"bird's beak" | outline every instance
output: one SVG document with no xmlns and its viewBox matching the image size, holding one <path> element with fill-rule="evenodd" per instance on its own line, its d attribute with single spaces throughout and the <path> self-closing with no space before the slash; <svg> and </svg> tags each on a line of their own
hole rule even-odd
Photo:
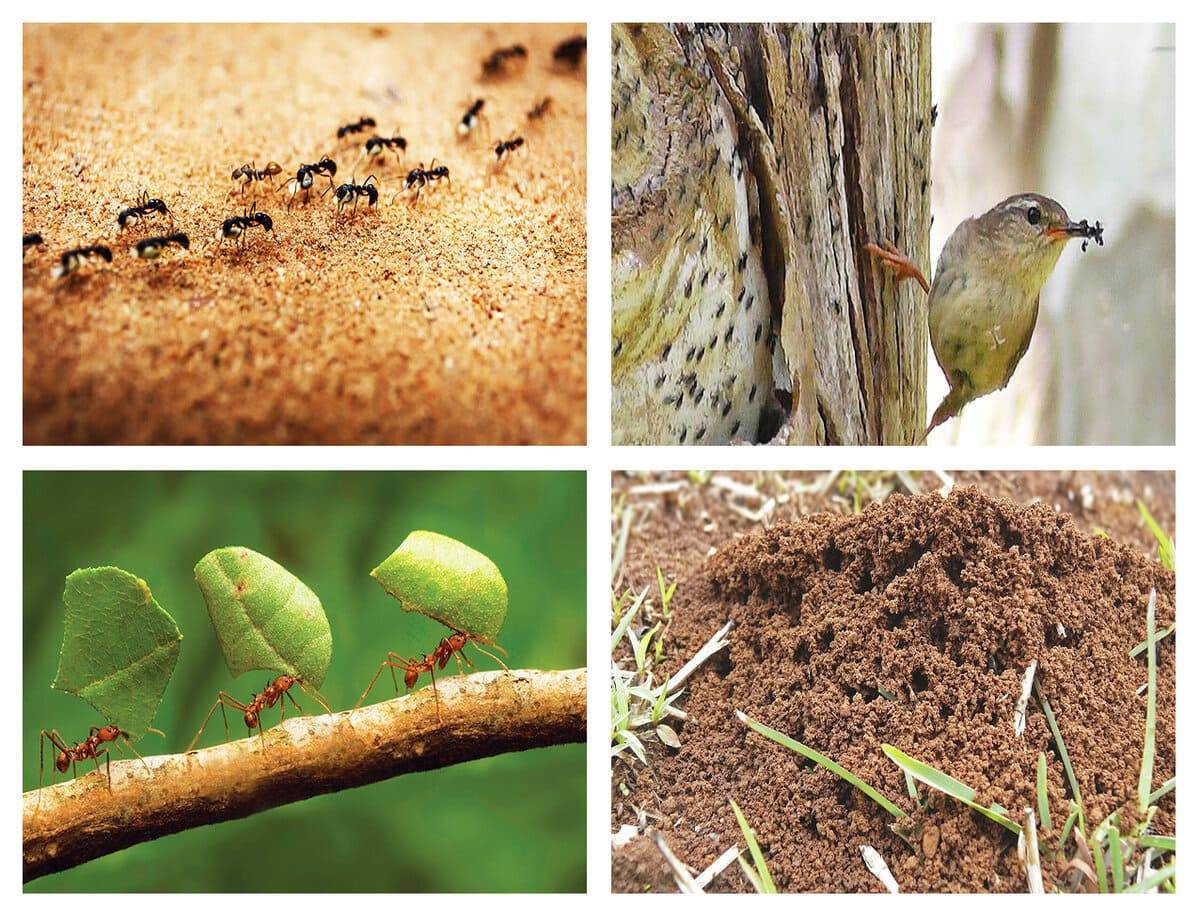
<svg viewBox="0 0 1200 918">
<path fill-rule="evenodd" d="M 1069 221 L 1065 224 L 1047 227 L 1045 234 L 1052 240 L 1056 241 L 1076 237 L 1088 237 L 1091 233 L 1091 228 L 1088 221 Z"/>
</svg>

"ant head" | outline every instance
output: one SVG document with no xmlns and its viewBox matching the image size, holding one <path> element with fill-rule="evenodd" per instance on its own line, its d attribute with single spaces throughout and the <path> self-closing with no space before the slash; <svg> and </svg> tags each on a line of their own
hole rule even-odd
<svg viewBox="0 0 1200 918">
<path fill-rule="evenodd" d="M 360 126 L 365 127 L 376 127 L 376 122 L 374 118 L 367 116 L 363 116 L 360 120 Z"/>
<path fill-rule="evenodd" d="M 171 238 L 184 249 L 190 249 L 190 241 L 187 235 L 181 232 L 172 234 Z"/>
<path fill-rule="evenodd" d="M 273 231 L 273 222 L 270 216 L 263 212 L 258 212 L 256 211 L 253 216 L 254 220 L 267 231 Z"/>
<path fill-rule="evenodd" d="M 259 720 L 258 714 L 255 710 L 249 709 L 244 712 L 244 720 L 245 724 L 248 728 L 252 729 L 258 726 Z"/>
<path fill-rule="evenodd" d="M 115 725 L 107 725 L 96 730 L 96 735 L 99 740 L 103 742 L 112 742 L 119 736 L 124 737 L 128 736 Z"/>
<path fill-rule="evenodd" d="M 318 164 L 319 167 L 330 175 L 335 175 L 337 170 L 337 166 L 335 161 L 328 157 L 323 157 Z"/>
<path fill-rule="evenodd" d="M 368 200 L 371 205 L 375 205 L 378 198 L 378 188 L 374 185 L 366 185 Z"/>
<path fill-rule="evenodd" d="M 94 246 L 94 252 L 107 262 L 112 263 L 112 253 L 110 248 L 102 245 Z"/>
<path fill-rule="evenodd" d="M 67 752 L 60 751 L 55 758 L 55 767 L 59 772 L 64 773 L 69 769 L 71 762 L 71 758 Z"/>
</svg>

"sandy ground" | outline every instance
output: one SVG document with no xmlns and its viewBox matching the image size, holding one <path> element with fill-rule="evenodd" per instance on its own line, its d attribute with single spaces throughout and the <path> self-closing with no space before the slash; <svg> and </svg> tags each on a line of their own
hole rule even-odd
<svg viewBox="0 0 1200 918">
<path fill-rule="evenodd" d="M 23 228 L 46 239 L 24 262 L 24 430 L 27 443 L 581 443 L 585 439 L 586 182 L 585 77 L 550 66 L 556 42 L 584 31 L 573 25 L 30 26 L 24 28 Z M 332 194 L 287 212 L 287 194 L 259 192 L 257 204 L 275 220 L 273 236 L 253 230 L 243 251 L 217 250 L 216 229 L 244 205 L 228 195 L 233 167 L 276 160 L 289 172 L 326 154 L 338 161 L 337 181 L 377 175 L 381 192 L 379 209 L 338 220 Z M 191 250 L 148 263 L 129 256 L 130 245 L 156 230 L 149 225 L 118 231 L 116 214 L 144 191 L 166 200 L 177 228 L 191 236 Z M 336 128 L 365 114 L 376 118 L 379 132 L 408 138 L 405 161 L 358 162 L 363 142 L 338 145 Z M 452 185 L 391 203 L 407 169 L 435 159 L 450 166 Z M 91 264 L 63 282 L 50 277 L 62 250 L 94 242 L 111 246 L 115 261 Z M 528 64 L 503 80 L 481 81 L 480 60 L 497 47 L 518 42 L 529 48 Z M 464 142 L 454 128 L 474 97 L 482 95 L 489 120 Z M 491 145 L 516 131 L 527 143 L 498 173 Z M 525 112 L 546 94 L 554 99 L 549 117 L 531 124 Z"/>
</svg>

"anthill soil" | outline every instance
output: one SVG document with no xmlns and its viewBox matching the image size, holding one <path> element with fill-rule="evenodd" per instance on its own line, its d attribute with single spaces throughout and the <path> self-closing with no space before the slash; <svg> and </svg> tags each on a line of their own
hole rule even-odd
<svg viewBox="0 0 1200 918">
<path fill-rule="evenodd" d="M 857 515 L 776 513 L 766 526 L 748 522 L 711 488 L 692 487 L 648 499 L 627 551 L 629 583 L 651 582 L 656 564 L 680 583 L 673 599 L 665 672 L 672 672 L 727 621 L 734 621 L 730 646 L 694 675 L 680 704 L 688 713 L 678 753 L 654 742 L 650 768 L 614 767 L 613 828 L 637 822 L 635 807 L 645 811 L 678 856 L 698 872 L 741 837 L 727 800 L 736 799 L 757 833 L 775 880 L 786 891 L 882 891 L 861 860 L 859 845 L 872 845 L 883 855 L 904 891 L 1023 891 L 1027 882 L 1011 833 L 933 791 L 915 850 L 888 829 L 888 814 L 848 784 L 741 726 L 733 714 L 738 709 L 832 757 L 910 810 L 902 774 L 878 748 L 888 741 L 977 789 L 982 804 L 999 803 L 1018 814 L 1034 803 L 1037 753 L 1048 755 L 1054 827 L 1060 829 L 1068 813 L 1066 778 L 1043 712 L 1031 702 L 1024 736 L 1014 734 L 1013 717 L 1023 671 L 1033 659 L 1067 744 L 1091 825 L 1118 808 L 1127 822 L 1135 817 L 1145 704 L 1137 689 L 1145 680 L 1145 658 L 1131 659 L 1128 650 L 1145 637 L 1145 606 L 1152 585 L 1158 589 L 1157 626 L 1174 622 L 1175 576 L 1149 557 L 1153 541 L 1143 527 L 1132 547 L 1078 528 L 1076 520 L 1042 500 L 1024 506 L 969 486 L 948 495 L 895 495 Z M 1172 478 L 1159 473 L 1036 473 L 1030 482 L 981 473 L 972 477 L 990 491 L 1020 491 L 1039 486 L 1046 501 L 1064 493 L 1083 496 L 1089 517 L 1100 503 L 1126 507 L 1141 496 L 1173 532 Z M 1175 640 L 1160 642 L 1155 787 L 1175 773 Z M 614 890 L 675 889 L 661 857 L 648 839 L 638 838 L 613 854 Z M 748 890 L 736 866 L 721 873 L 710 890 Z M 1174 833 L 1174 795 L 1166 796 L 1154 831 Z M 1047 889 L 1066 865 L 1045 863 Z M 614 486 L 631 500 L 631 482 L 617 478 Z"/>
<path fill-rule="evenodd" d="M 552 48 L 584 27 L 568 25 L 28 25 L 24 27 L 23 228 L 47 240 L 24 261 L 24 432 L 29 443 L 580 443 L 585 437 L 586 172 L 584 68 L 569 72 L 551 65 Z M 234 167 L 277 160 L 289 172 L 328 153 L 338 162 L 337 182 L 378 176 L 379 208 L 338 220 L 331 193 L 287 212 L 285 193 L 258 192 L 258 207 L 274 219 L 273 235 L 253 229 L 243 250 L 217 249 L 216 229 L 250 202 L 227 197 Z M 163 199 L 192 248 L 148 263 L 128 256 L 135 239 L 167 228 L 161 221 L 117 233 L 116 215 L 143 191 Z M 366 114 L 386 136 L 398 131 L 409 143 L 403 160 L 358 161 L 366 134 L 340 144 L 335 129 Z M 451 184 L 392 204 L 407 169 L 435 158 L 451 169 Z M 112 247 L 113 264 L 95 263 L 61 283 L 49 271 L 63 250 L 95 242 Z M 528 61 L 503 79 L 481 80 L 481 60 L 495 48 L 519 42 L 528 47 Z M 474 98 L 484 97 L 487 121 L 466 141 L 454 129 Z M 515 132 L 527 142 L 499 172 L 491 144 Z M 525 113 L 545 95 L 553 99 L 549 115 L 534 124 Z"/>
</svg>

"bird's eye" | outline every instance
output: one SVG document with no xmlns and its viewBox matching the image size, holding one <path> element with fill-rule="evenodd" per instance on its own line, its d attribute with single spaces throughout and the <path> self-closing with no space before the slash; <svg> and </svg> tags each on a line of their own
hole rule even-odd
<svg viewBox="0 0 1200 918">
<path fill-rule="evenodd" d="M 1028 222 L 1032 225 L 1036 225 L 1040 223 L 1041 219 L 1041 213 L 1039 208 L 1035 206 L 1031 206 L 1027 212 L 1027 216 Z"/>
</svg>

